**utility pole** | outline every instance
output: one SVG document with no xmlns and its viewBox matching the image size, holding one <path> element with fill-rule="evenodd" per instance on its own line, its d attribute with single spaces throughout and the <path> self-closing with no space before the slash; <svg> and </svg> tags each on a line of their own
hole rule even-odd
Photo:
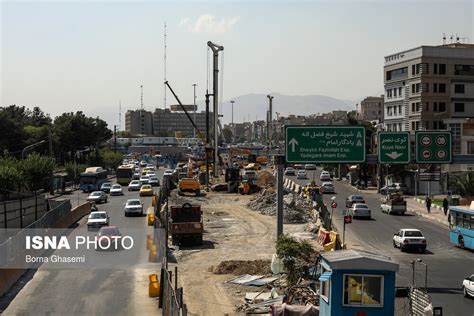
<svg viewBox="0 0 474 316">
<path fill-rule="evenodd" d="M 283 187 L 284 160 L 284 155 L 275 155 L 275 163 L 277 167 L 277 232 L 276 236 L 278 240 L 278 238 L 283 232 L 283 196 L 284 192 Z"/>
<path fill-rule="evenodd" d="M 52 139 L 52 136 L 51 127 L 48 128 L 49 146 L 49 153 L 51 161 L 54 163 Z M 50 177 L 50 195 L 54 195 L 54 187 L 53 189 L 54 183 L 54 170 L 51 170 Z"/>
<path fill-rule="evenodd" d="M 232 125 L 232 143 L 234 143 L 235 132 L 234 123 L 234 105 L 235 101 L 233 99 L 231 102 L 230 100 L 232 107 L 231 123 Z"/>
<path fill-rule="evenodd" d="M 210 130 L 209 109 L 209 94 L 207 89 L 206 91 L 205 99 L 206 109 L 205 107 L 206 115 L 206 137 L 205 141 L 206 141 L 205 147 L 206 161 L 206 190 L 209 191 L 209 161 L 211 150 L 212 152 L 210 145 Z"/>
<path fill-rule="evenodd" d="M 196 121 L 196 88 L 197 84 L 193 84 L 194 96 L 194 118 L 193 118 L 195 123 L 197 124 Z M 194 128 L 193 133 L 193 137 L 196 138 L 196 132 Z"/>
<path fill-rule="evenodd" d="M 219 120 L 218 113 L 218 71 L 219 73 L 218 66 L 218 55 L 219 51 L 223 51 L 224 47 L 213 43 L 210 41 L 207 42 L 208 47 L 210 47 L 213 52 L 213 100 L 214 130 L 214 160 L 213 173 L 214 177 L 218 176 L 217 168 L 218 160 L 218 118 Z"/>
<path fill-rule="evenodd" d="M 118 126 L 114 125 L 114 151 L 116 154 L 117 150 L 117 127 Z"/>
</svg>

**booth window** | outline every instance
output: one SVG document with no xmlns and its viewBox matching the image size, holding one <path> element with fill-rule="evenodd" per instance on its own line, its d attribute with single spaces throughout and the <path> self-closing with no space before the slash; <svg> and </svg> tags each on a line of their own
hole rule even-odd
<svg viewBox="0 0 474 316">
<path fill-rule="evenodd" d="M 379 275 L 344 274 L 343 303 L 343 305 L 348 306 L 383 307 L 383 276 Z"/>
<path fill-rule="evenodd" d="M 319 279 L 319 280 L 321 284 L 321 298 L 328 303 L 329 301 L 330 283 L 329 285 L 331 274 L 332 276 L 332 271 L 326 270 L 323 266 L 322 271 L 322 273 Z"/>
</svg>

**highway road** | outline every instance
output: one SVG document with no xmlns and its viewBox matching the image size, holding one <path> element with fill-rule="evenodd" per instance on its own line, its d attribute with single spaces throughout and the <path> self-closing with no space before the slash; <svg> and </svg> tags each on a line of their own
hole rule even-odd
<svg viewBox="0 0 474 316">
<path fill-rule="evenodd" d="M 124 217 L 123 204 L 130 198 L 138 198 L 138 192 L 128 192 L 125 187 L 124 196 L 109 196 L 107 203 L 98 205 L 99 210 L 106 210 L 110 216 L 110 225 L 117 225 L 121 231 L 122 235 L 126 235 L 127 230 L 143 230 L 143 240 L 137 241 L 137 245 L 133 247 L 135 257 L 129 267 L 121 266 L 115 269 L 113 263 L 120 261 L 113 257 L 123 255 L 117 252 L 100 252 L 111 264 L 109 268 L 98 268 L 53 269 L 47 264 L 42 265 L 16 296 L 2 315 L 138 315 L 156 314 L 158 309 L 156 300 L 148 297 L 148 275 L 152 273 L 159 273 L 160 263 L 149 263 L 145 242 L 146 234 L 152 234 L 152 227 L 147 226 L 147 217 Z M 72 234 L 79 235 L 93 235 L 97 232 L 88 232 L 85 224 L 87 218 L 83 218 Z M 141 197 L 145 212 L 151 205 L 151 197 Z M 79 193 L 79 200 L 85 200 L 88 195 L 84 193 Z M 158 174 L 162 178 L 163 169 L 159 169 Z M 72 198 L 77 199 L 77 192 Z M 61 253 L 58 249 L 55 253 Z"/>
<path fill-rule="evenodd" d="M 351 224 L 346 225 L 346 241 L 350 248 L 360 249 L 389 256 L 393 260 L 398 263 L 400 268 L 397 277 L 397 286 L 407 286 L 412 283 L 412 269 L 411 260 L 421 259 L 428 267 L 427 287 L 433 301 L 433 306 L 443 306 L 443 315 L 474 315 L 474 300 L 464 298 L 461 291 L 462 280 L 467 276 L 474 273 L 474 251 L 463 250 L 452 245 L 449 241 L 449 231 L 447 227 L 410 212 L 404 216 L 390 215 L 380 212 L 380 201 L 381 195 L 373 193 L 367 194 L 362 194 L 345 181 L 335 181 L 336 195 L 326 194 L 323 199 L 330 209 L 330 198 L 335 195 L 338 207 L 334 210 L 333 220 L 338 231 L 342 234 L 343 228 L 343 219 L 342 212 L 345 208 L 345 198 L 352 194 L 359 194 L 363 195 L 372 212 L 372 220 L 364 220 L 354 219 Z M 398 248 L 394 248 L 392 244 L 392 237 L 400 228 L 416 228 L 422 231 L 427 239 L 427 254 L 401 252 Z M 299 180 L 294 176 L 286 176 L 297 184 L 305 185 L 314 178 L 319 185 L 319 175 L 321 170 L 308 171 L 308 180 Z M 425 267 L 417 262 L 416 266 L 415 285 L 424 287 L 425 277 Z"/>
</svg>

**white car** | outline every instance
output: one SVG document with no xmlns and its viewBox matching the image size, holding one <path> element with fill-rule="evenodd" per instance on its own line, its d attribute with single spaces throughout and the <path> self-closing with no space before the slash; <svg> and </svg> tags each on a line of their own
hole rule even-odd
<svg viewBox="0 0 474 316">
<path fill-rule="evenodd" d="M 109 224 L 109 217 L 106 211 L 95 211 L 90 213 L 88 217 L 87 226 L 88 230 L 97 229 L 103 226 L 108 226 Z"/>
<path fill-rule="evenodd" d="M 94 191 L 88 196 L 86 200 L 90 202 L 101 203 L 106 203 L 107 201 L 107 195 L 105 192 L 101 191 Z"/>
<path fill-rule="evenodd" d="M 160 182 L 158 177 L 154 176 L 152 177 L 150 177 L 148 183 L 149 184 L 153 186 L 160 186 Z"/>
<path fill-rule="evenodd" d="M 140 164 L 141 167 L 146 167 L 147 163 L 146 161 L 141 161 Z"/>
<path fill-rule="evenodd" d="M 306 171 L 304 170 L 298 170 L 297 175 L 297 179 L 306 179 L 307 177 Z"/>
<path fill-rule="evenodd" d="M 173 172 L 173 170 L 168 169 L 164 171 L 164 176 L 172 176 Z"/>
<path fill-rule="evenodd" d="M 367 205 L 368 204 L 358 203 L 354 203 L 350 209 L 351 212 L 354 218 L 358 217 L 358 218 L 362 217 L 366 218 L 371 219 L 371 211 Z"/>
<path fill-rule="evenodd" d="M 129 216 L 131 214 L 139 214 L 141 217 L 143 214 L 143 204 L 140 199 L 130 199 L 125 203 L 125 207 L 124 210 L 125 216 Z"/>
<path fill-rule="evenodd" d="M 321 184 L 320 192 L 330 194 L 328 193 L 334 194 L 335 192 L 335 188 L 333 183 L 329 182 L 325 182 Z"/>
<path fill-rule="evenodd" d="M 330 173 L 327 171 L 322 171 L 320 175 L 320 180 L 323 181 L 330 181 L 331 179 Z"/>
<path fill-rule="evenodd" d="M 393 239 L 393 246 L 401 249 L 399 250 L 403 252 L 403 251 L 411 249 L 416 249 L 426 253 L 427 244 L 426 239 L 420 230 L 416 229 L 400 229 L 398 233 L 394 234 Z"/>
<path fill-rule="evenodd" d="M 150 177 L 148 178 L 156 177 L 156 176 L 155 172 L 151 171 L 150 171 L 146 173 L 146 176 Z"/>
<path fill-rule="evenodd" d="M 114 184 L 110 189 L 110 193 L 111 197 L 113 195 L 123 195 L 123 190 L 121 185 L 119 184 Z"/>
<path fill-rule="evenodd" d="M 316 170 L 317 168 L 318 167 L 314 164 L 305 164 L 304 168 L 306 169 L 304 170 Z"/>
<path fill-rule="evenodd" d="M 149 180 L 149 176 L 147 175 L 142 175 L 140 178 L 139 183 L 140 181 L 140 185 L 147 184 L 148 184 Z"/>
<path fill-rule="evenodd" d="M 462 286 L 463 292 L 464 297 L 470 297 L 468 296 L 474 297 L 474 274 L 471 275 L 471 276 L 464 279 L 463 282 Z"/>
<path fill-rule="evenodd" d="M 129 183 L 128 187 L 128 191 L 139 191 L 141 186 L 140 181 L 138 180 L 133 180 Z"/>
<path fill-rule="evenodd" d="M 294 168 L 290 167 L 286 168 L 286 169 L 284 173 L 284 175 L 290 175 L 294 176 L 296 172 Z"/>
</svg>

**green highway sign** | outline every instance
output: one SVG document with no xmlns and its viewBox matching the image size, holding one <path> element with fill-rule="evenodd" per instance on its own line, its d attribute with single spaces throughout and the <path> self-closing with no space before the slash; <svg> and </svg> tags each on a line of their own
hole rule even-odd
<svg viewBox="0 0 474 316">
<path fill-rule="evenodd" d="M 415 140 L 416 152 L 415 159 L 417 163 L 452 163 L 452 140 L 451 133 L 447 131 L 415 131 Z"/>
<path fill-rule="evenodd" d="M 365 145 L 365 128 L 361 126 L 287 126 L 285 135 L 286 137 L 285 145 L 286 143 L 285 158 L 288 163 L 348 163 L 365 162 L 366 158 Z"/>
<path fill-rule="evenodd" d="M 409 132 L 380 132 L 378 136 L 378 159 L 380 163 L 387 164 L 406 164 L 410 162 L 410 136 Z"/>
</svg>

